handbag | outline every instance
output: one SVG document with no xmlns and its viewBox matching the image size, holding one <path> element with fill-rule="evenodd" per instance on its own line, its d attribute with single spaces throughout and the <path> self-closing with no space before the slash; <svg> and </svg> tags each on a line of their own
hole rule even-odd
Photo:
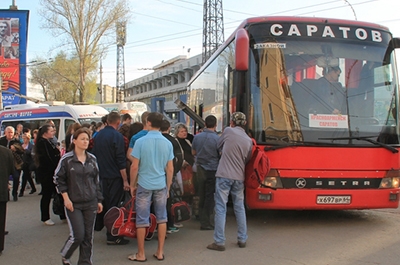
<svg viewBox="0 0 400 265">
<path fill-rule="evenodd" d="M 132 197 L 130 191 L 124 191 L 120 198 L 119 203 L 117 206 L 119 207 L 123 207 L 129 203 L 131 201 Z"/>
<path fill-rule="evenodd" d="M 102 213 L 97 213 L 96 216 L 95 220 L 94 229 L 96 231 L 101 231 L 103 229 L 104 225 L 104 211 L 100 212 Z"/>
<path fill-rule="evenodd" d="M 135 208 L 131 205 L 129 208 L 129 210 L 123 210 L 125 215 L 127 212 L 128 214 L 126 220 L 124 218 L 121 225 L 118 230 L 117 233 L 118 236 L 125 236 L 133 238 L 135 238 L 137 234 L 136 227 L 136 223 L 135 218 L 132 218 L 133 214 L 133 208 Z M 131 203 L 132 205 L 134 202 L 134 198 L 132 198 Z M 147 232 L 146 235 L 147 237 Z"/>
<path fill-rule="evenodd" d="M 174 223 L 178 223 L 189 220 L 191 219 L 190 210 L 190 208 L 188 204 L 184 201 L 180 201 L 175 203 L 174 203 L 171 208 L 171 212 L 174 222 Z"/>
<path fill-rule="evenodd" d="M 53 213 L 56 215 L 64 215 L 64 201 L 62 195 L 58 193 L 54 193 L 53 196 L 53 203 L 52 207 L 53 209 Z"/>
<path fill-rule="evenodd" d="M 105 225 L 104 223 L 104 219 L 105 213 L 104 211 L 100 213 L 97 213 L 95 221 L 94 231 L 101 231 Z M 129 191 L 124 191 L 119 200 L 120 201 L 116 208 L 119 208 L 125 206 L 131 199 L 132 198 Z M 114 213 L 114 215 L 118 215 L 118 213 Z"/>
<path fill-rule="evenodd" d="M 177 223 L 189 220 L 191 219 L 191 213 L 189 205 L 184 201 L 182 201 L 182 199 L 180 195 L 180 191 L 179 187 L 175 187 L 172 185 L 170 190 L 171 196 L 172 205 L 171 208 L 171 214 L 175 224 L 176 223 Z"/>
<path fill-rule="evenodd" d="M 24 164 L 23 158 L 22 157 L 22 153 L 21 155 L 16 152 L 18 151 L 12 151 L 12 152 L 14 159 L 14 166 L 16 170 L 21 170 Z M 21 145 L 17 144 L 13 144 L 14 148 L 19 151 L 21 152 L 25 152 Z"/>
<path fill-rule="evenodd" d="M 195 189 L 193 179 L 193 173 L 192 166 L 189 165 L 184 168 L 181 168 L 181 172 L 183 188 L 183 196 L 193 196 L 195 193 Z"/>
<path fill-rule="evenodd" d="M 136 213 L 134 210 L 134 205 L 135 197 L 132 197 L 124 206 L 120 207 L 115 206 L 111 208 L 105 213 L 104 218 L 104 224 L 111 235 L 116 236 L 125 236 L 133 238 L 136 238 L 137 234 L 136 227 Z M 153 237 L 156 226 L 156 217 L 154 214 L 150 214 L 150 221 L 149 219 L 150 226 L 146 228 L 146 232 L 145 235 L 146 239 L 150 239 Z"/>
</svg>

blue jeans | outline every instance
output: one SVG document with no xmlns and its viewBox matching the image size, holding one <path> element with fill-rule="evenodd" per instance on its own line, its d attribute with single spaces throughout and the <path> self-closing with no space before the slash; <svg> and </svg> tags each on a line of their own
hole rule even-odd
<svg viewBox="0 0 400 265">
<path fill-rule="evenodd" d="M 165 187 L 160 190 L 148 190 L 138 185 L 136 193 L 136 199 L 135 203 L 136 211 L 136 227 L 138 228 L 149 227 L 150 225 L 149 220 L 150 222 L 150 209 L 152 202 L 157 221 L 158 224 L 167 222 L 167 211 L 166 207 L 167 197 L 167 188 Z"/>
<path fill-rule="evenodd" d="M 215 221 L 214 236 L 214 240 L 217 245 L 225 245 L 226 238 L 225 237 L 225 228 L 227 207 L 226 206 L 228 200 L 229 192 L 232 197 L 234 210 L 236 218 L 238 229 L 238 234 L 237 238 L 238 242 L 246 242 L 248 237 L 247 234 L 247 230 L 246 215 L 244 205 L 244 181 L 233 180 L 225 178 L 218 177 L 216 178 L 215 195 Z"/>
</svg>

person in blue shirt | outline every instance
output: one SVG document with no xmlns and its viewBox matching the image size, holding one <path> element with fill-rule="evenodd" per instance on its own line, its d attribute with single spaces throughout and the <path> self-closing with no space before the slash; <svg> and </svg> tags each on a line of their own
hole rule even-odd
<svg viewBox="0 0 400 265">
<path fill-rule="evenodd" d="M 144 248 L 146 229 L 149 226 L 150 210 L 152 203 L 156 217 L 158 226 L 158 247 L 156 253 L 152 256 L 159 261 L 164 260 L 164 248 L 167 226 L 167 214 L 166 205 L 173 175 L 173 162 L 174 156 L 172 143 L 161 134 L 160 130 L 163 118 L 162 114 L 155 112 L 151 112 L 147 117 L 146 127 L 148 128 L 148 133 L 136 141 L 135 145 L 132 152 L 132 162 L 130 174 L 130 186 L 132 196 L 136 196 L 135 204 L 136 210 L 136 222 L 137 234 L 138 252 L 128 257 L 129 260 L 136 261 L 146 261 L 145 249 Z"/>
<path fill-rule="evenodd" d="M 199 198 L 199 206 L 200 230 L 213 230 L 213 227 L 211 223 L 211 216 L 214 210 L 215 175 L 218 167 L 219 159 L 218 141 L 219 137 L 215 130 L 217 126 L 217 120 L 215 116 L 210 115 L 205 118 L 206 128 L 200 133 L 194 136 L 192 147 L 192 154 L 196 156 L 197 172 L 197 186 Z"/>
</svg>

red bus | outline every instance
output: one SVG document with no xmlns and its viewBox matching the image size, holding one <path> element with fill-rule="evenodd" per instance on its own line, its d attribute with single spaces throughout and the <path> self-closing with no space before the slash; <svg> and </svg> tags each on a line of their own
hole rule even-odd
<svg viewBox="0 0 400 265">
<path fill-rule="evenodd" d="M 394 50 L 400 47 L 400 39 L 393 38 L 387 27 L 370 23 L 355 21 L 321 18 L 293 17 L 257 17 L 245 20 L 192 78 L 189 83 L 187 105 L 202 118 L 213 113 L 221 121 L 217 128 L 220 132 L 229 122 L 229 115 L 236 111 L 243 111 L 248 117 L 247 129 L 270 158 L 271 171 L 264 178 L 264 184 L 275 188 L 246 189 L 246 204 L 249 209 L 354 209 L 397 208 L 399 204 L 400 157 L 399 152 L 399 96 L 398 77 Z"/>
</svg>

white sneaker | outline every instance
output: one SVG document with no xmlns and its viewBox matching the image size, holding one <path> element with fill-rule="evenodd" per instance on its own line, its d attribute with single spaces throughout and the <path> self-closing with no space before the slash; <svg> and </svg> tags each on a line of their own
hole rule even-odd
<svg viewBox="0 0 400 265">
<path fill-rule="evenodd" d="M 55 223 L 50 219 L 49 219 L 43 223 L 46 225 L 51 226 L 55 225 Z"/>
<path fill-rule="evenodd" d="M 181 223 L 176 223 L 175 222 L 174 227 L 178 228 L 182 228 L 183 226 L 183 224 Z"/>
</svg>

